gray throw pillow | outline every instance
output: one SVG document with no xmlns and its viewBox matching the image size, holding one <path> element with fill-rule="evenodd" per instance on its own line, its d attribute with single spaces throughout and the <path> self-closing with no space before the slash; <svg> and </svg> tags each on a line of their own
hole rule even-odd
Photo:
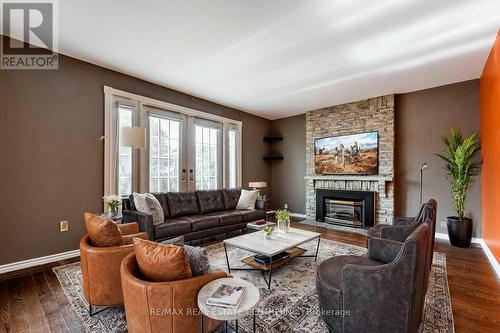
<svg viewBox="0 0 500 333">
<path fill-rule="evenodd" d="M 210 270 L 210 266 L 206 250 L 205 248 L 186 245 L 183 245 L 188 255 L 189 262 L 192 272 L 193 276 L 199 276 L 207 274 Z"/>
<path fill-rule="evenodd" d="M 188 245 L 184 245 L 184 236 L 180 236 L 174 238 L 165 240 L 160 243 L 165 244 L 171 244 L 180 246 L 184 246 L 186 251 L 193 276 L 199 276 L 204 275 L 210 272 L 210 266 L 207 254 L 206 249 L 201 247 L 196 247 Z"/>
<path fill-rule="evenodd" d="M 179 236 L 177 237 L 165 240 L 160 243 L 164 244 L 171 244 L 175 245 L 184 246 L 184 236 Z"/>
</svg>

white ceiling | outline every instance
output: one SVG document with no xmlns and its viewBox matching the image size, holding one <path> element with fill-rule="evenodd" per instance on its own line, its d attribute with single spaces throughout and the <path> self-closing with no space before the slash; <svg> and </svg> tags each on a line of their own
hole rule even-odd
<svg viewBox="0 0 500 333">
<path fill-rule="evenodd" d="M 183 0 L 179 1 L 95 0 L 59 0 L 60 22 L 59 52 L 212 101 L 272 119 L 298 114 L 309 110 L 386 94 L 412 91 L 479 77 L 500 25 L 500 0 L 297 0 Z"/>
</svg>

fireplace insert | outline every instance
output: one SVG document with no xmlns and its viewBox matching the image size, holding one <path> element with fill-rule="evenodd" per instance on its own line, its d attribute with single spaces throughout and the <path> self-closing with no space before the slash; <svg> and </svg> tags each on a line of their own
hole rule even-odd
<svg viewBox="0 0 500 333">
<path fill-rule="evenodd" d="M 333 190 L 331 189 L 316 189 L 316 220 L 319 221 L 333 224 L 358 228 L 368 228 L 374 226 L 375 208 L 375 192 L 367 191 Z"/>
</svg>

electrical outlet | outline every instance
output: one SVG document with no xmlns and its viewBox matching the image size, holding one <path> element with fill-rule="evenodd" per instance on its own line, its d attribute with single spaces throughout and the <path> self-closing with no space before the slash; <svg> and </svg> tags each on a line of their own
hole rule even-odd
<svg viewBox="0 0 500 333">
<path fill-rule="evenodd" d="M 447 222 L 445 221 L 441 221 L 441 228 L 445 228 L 443 229 L 447 228 Z"/>
<path fill-rule="evenodd" d="M 59 224 L 59 230 L 60 232 L 64 232 L 68 231 L 69 227 L 69 222 L 67 221 L 60 221 Z"/>
</svg>

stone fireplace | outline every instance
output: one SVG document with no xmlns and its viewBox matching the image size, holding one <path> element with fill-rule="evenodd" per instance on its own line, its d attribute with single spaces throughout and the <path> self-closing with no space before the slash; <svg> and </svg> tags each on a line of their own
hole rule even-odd
<svg viewBox="0 0 500 333">
<path fill-rule="evenodd" d="M 394 168 L 394 95 L 388 95 L 355 102 L 306 112 L 306 214 L 308 219 L 317 220 L 318 213 L 325 213 L 325 202 L 317 202 L 318 195 L 325 190 L 335 190 L 354 193 L 359 192 L 368 192 L 373 194 L 373 224 L 384 223 L 392 223 L 394 211 L 394 189 L 393 184 Z M 315 173 L 314 162 L 314 140 L 318 138 L 363 133 L 373 131 L 378 131 L 379 153 L 379 173 L 375 175 L 321 175 Z M 331 212 L 330 222 L 336 224 L 357 227 L 363 222 L 356 219 L 361 209 L 359 201 L 352 200 L 346 203 L 331 202 Z M 338 217 L 344 217 L 352 222 L 339 221 Z M 370 223 L 360 227 L 369 227 Z M 323 212 L 317 212 L 323 208 Z"/>
</svg>

